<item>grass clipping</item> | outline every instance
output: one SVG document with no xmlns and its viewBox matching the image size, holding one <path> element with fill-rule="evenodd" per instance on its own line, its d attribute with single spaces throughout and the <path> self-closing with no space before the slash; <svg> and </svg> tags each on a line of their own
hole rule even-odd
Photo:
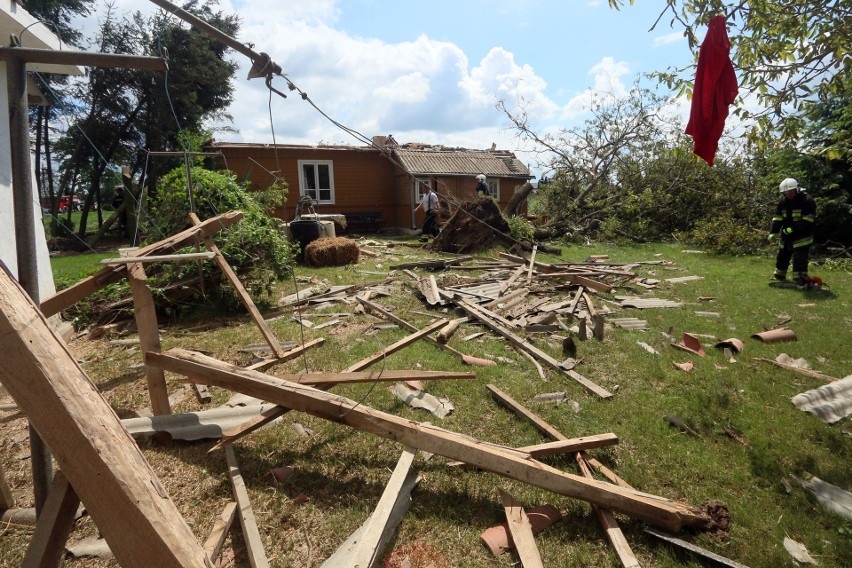
<svg viewBox="0 0 852 568">
<path fill-rule="evenodd" d="M 358 246 L 353 240 L 342 237 L 322 237 L 308 244 L 305 248 L 304 254 L 305 264 L 309 266 L 323 267 L 324 266 L 340 266 L 348 264 L 353 264 L 358 262 L 360 250 Z"/>
</svg>

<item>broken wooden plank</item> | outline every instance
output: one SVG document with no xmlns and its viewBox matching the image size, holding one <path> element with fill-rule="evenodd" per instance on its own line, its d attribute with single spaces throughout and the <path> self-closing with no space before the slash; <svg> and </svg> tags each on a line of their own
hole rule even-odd
<svg viewBox="0 0 852 568">
<path fill-rule="evenodd" d="M 445 344 L 441 344 L 435 339 L 425 335 L 425 339 L 445 350 L 449 351 L 457 356 L 466 364 L 478 366 L 493 366 L 497 364 L 492 361 L 468 355 L 461 352 Z M 387 311 L 380 306 L 362 297 L 355 297 L 358 302 L 375 312 L 405 328 L 411 331 L 418 331 L 417 327 Z"/>
<path fill-rule="evenodd" d="M 124 429 L 115 413 L 52 329 L 47 320 L 0 263 L 0 360 L 15 362 L 14 373 L 8 367 L 0 370 L 0 380 L 50 448 L 52 455 L 107 541 L 122 566 L 187 568 L 207 566 L 202 548 L 135 442 Z"/>
<path fill-rule="evenodd" d="M 213 527 L 203 545 L 203 549 L 211 560 L 215 559 L 219 554 L 232 524 L 236 516 L 237 504 L 235 501 L 230 501 L 225 506 L 223 510 L 216 519 Z"/>
<path fill-rule="evenodd" d="M 217 264 L 232 286 L 251 317 L 270 346 L 274 355 L 281 358 L 285 354 L 278 340 L 269 327 L 234 271 L 225 259 L 218 247 L 210 236 L 202 236 L 201 239 L 209 251 L 214 253 Z M 187 216 L 196 227 L 202 226 L 202 222 L 195 213 L 191 212 Z"/>
<path fill-rule="evenodd" d="M 500 402 L 507 406 L 513 412 L 531 422 L 533 426 L 546 435 L 558 440 L 566 438 L 554 428 L 542 420 L 536 415 L 517 402 L 511 397 L 493 384 L 489 384 L 485 387 L 494 394 Z"/>
<path fill-rule="evenodd" d="M 389 355 L 415 342 L 447 324 L 448 320 L 445 318 L 433 323 L 425 328 L 414 333 L 394 343 L 362 360 L 351 365 L 343 371 L 344 374 L 361 370 L 385 358 Z"/>
<path fill-rule="evenodd" d="M 420 481 L 420 477 L 410 474 L 405 480 L 397 495 L 397 499 L 392 508 L 386 528 L 379 542 L 378 549 L 382 549 L 391 541 L 395 527 L 400 523 L 409 510 L 411 503 L 411 493 Z M 350 558 L 354 550 L 371 521 L 369 517 L 344 543 L 340 545 L 333 555 L 322 564 L 321 568 L 351 568 Z"/>
<path fill-rule="evenodd" d="M 527 273 L 526 282 L 527 287 L 531 286 L 534 269 L 535 263 L 535 258 L 537 251 L 537 245 L 538 244 L 534 245 L 532 250 Z"/>
<path fill-rule="evenodd" d="M 585 276 L 570 272 L 554 272 L 550 273 L 539 274 L 536 278 L 543 279 L 550 279 L 559 278 L 597 291 L 607 293 L 611 292 L 613 288 L 611 285 L 594 280 Z"/>
<path fill-rule="evenodd" d="M 116 282 L 125 277 L 126 273 L 126 265 L 107 267 L 69 287 L 64 289 L 42 302 L 40 308 L 45 317 L 49 317 L 71 306 L 84 298 L 109 284 Z M 194 241 L 197 237 L 212 235 L 242 219 L 244 213 L 237 211 L 231 211 L 205 221 L 201 225 L 193 227 L 153 244 L 142 248 L 136 251 L 136 256 L 144 256 L 176 250 Z"/>
<path fill-rule="evenodd" d="M 67 539 L 71 532 L 80 500 L 60 469 L 55 474 L 37 522 L 35 531 L 31 539 L 21 566 L 23 568 L 36 568 L 58 566 L 64 552 Z"/>
<path fill-rule="evenodd" d="M 567 370 L 554 358 L 515 335 L 489 318 L 480 307 L 459 298 L 456 303 L 470 315 L 484 324 L 493 331 L 504 337 L 521 349 L 547 364 L 552 368 L 567 375 L 595 394 L 603 398 L 611 398 L 613 394 L 573 370 Z"/>
<path fill-rule="evenodd" d="M 129 256 L 117 258 L 109 258 L 99 261 L 100 264 L 121 264 L 167 262 L 171 262 L 197 260 L 207 260 L 215 258 L 215 253 L 211 252 L 202 252 L 200 253 L 190 253 L 166 255 L 134 256 Z"/>
<path fill-rule="evenodd" d="M 371 568 L 379 557 L 381 551 L 379 547 L 382 535 L 387 531 L 392 512 L 408 477 L 416 454 L 416 449 L 405 448 L 402 453 L 379 501 L 369 520 L 368 524 L 361 536 L 356 548 L 352 553 L 350 564 L 353 568 Z"/>
<path fill-rule="evenodd" d="M 373 409 L 359 402 L 310 387 L 233 366 L 204 355 L 180 349 L 173 349 L 165 353 L 147 353 L 146 357 L 166 370 L 197 378 L 208 384 L 226 388 L 278 404 L 429 452 L 465 462 L 475 467 L 561 494 L 599 504 L 669 530 L 679 530 L 685 526 L 706 526 L 709 518 L 684 504 L 564 472 L 535 460 L 527 459 L 511 448 L 504 448 L 428 424 L 415 422 Z"/>
<path fill-rule="evenodd" d="M 250 563 L 253 568 L 262 568 L 270 566 L 263 547 L 260 533 L 257 524 L 253 509 L 250 502 L 247 490 L 238 465 L 232 445 L 226 445 L 225 452 L 229 477 L 231 481 L 234 498 L 238 506 L 241 528 Z"/>
<path fill-rule="evenodd" d="M 649 527 L 643 529 L 647 533 L 660 539 L 680 547 L 693 553 L 711 560 L 723 566 L 730 568 L 748 568 L 747 566 L 714 553 L 710 551 L 675 537 Z"/>
<path fill-rule="evenodd" d="M 618 437 L 612 433 L 599 434 L 570 439 L 565 439 L 539 444 L 517 448 L 520 451 L 527 452 L 532 456 L 537 458 L 544 456 L 566 453 L 573 453 L 596 448 L 612 446 L 618 444 Z"/>
<path fill-rule="evenodd" d="M 462 323 L 469 321 L 469 318 L 465 317 L 463 318 L 456 318 L 450 321 L 440 330 L 436 338 L 437 341 L 442 344 L 446 344 Z"/>
<path fill-rule="evenodd" d="M 505 491 L 501 491 L 502 499 L 510 533 L 523 568 L 543 568 L 542 560 L 536 546 L 530 522 L 520 503 Z"/>
<path fill-rule="evenodd" d="M 257 370 L 263 370 L 276 364 L 290 360 L 300 355 L 309 348 L 322 344 L 325 340 L 325 338 L 317 338 L 284 352 L 282 356 L 263 360 L 252 364 L 247 367 L 248 369 Z"/>
<path fill-rule="evenodd" d="M 610 511 L 596 505 L 591 505 L 594 511 L 600 524 L 624 568 L 642 568 L 638 561 L 616 520 Z M 575 457 L 582 474 L 587 478 L 592 478 L 592 474 L 587 463 L 581 453 L 577 453 Z"/>
</svg>

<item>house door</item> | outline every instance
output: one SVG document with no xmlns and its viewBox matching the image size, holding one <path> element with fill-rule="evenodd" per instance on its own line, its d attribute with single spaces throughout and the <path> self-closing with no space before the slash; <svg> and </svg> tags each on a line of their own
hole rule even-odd
<svg viewBox="0 0 852 568">
<path fill-rule="evenodd" d="M 414 210 L 421 201 L 425 192 L 425 187 L 431 187 L 431 180 L 425 179 L 420 179 L 412 178 L 409 184 L 411 200 L 411 226 L 412 230 L 417 229 L 416 216 Z"/>
</svg>

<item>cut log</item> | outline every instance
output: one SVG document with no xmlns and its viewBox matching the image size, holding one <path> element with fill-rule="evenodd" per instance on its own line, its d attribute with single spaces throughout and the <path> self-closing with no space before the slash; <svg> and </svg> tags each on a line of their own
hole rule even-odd
<svg viewBox="0 0 852 568">
<path fill-rule="evenodd" d="M 122 426 L 118 418 L 31 300 L 3 267 L 0 273 L 0 360 L 15 363 L 0 370 L 0 380 L 47 444 L 54 458 L 108 543 L 121 566 L 146 568 L 151 566 L 183 568 L 210 566 L 201 546 L 134 441 Z"/>
<path fill-rule="evenodd" d="M 172 372 L 195 377 L 208 384 L 230 389 L 389 439 L 428 452 L 463 461 L 471 465 L 560 494 L 581 499 L 616 510 L 669 530 L 679 530 L 684 526 L 704 526 L 710 521 L 707 516 L 680 503 L 567 473 L 537 461 L 520 457 L 516 451 L 442 429 L 430 424 L 418 423 L 373 409 L 359 402 L 257 372 L 247 371 L 207 356 L 180 349 L 173 349 L 165 353 L 146 353 L 146 360 Z"/>
</svg>

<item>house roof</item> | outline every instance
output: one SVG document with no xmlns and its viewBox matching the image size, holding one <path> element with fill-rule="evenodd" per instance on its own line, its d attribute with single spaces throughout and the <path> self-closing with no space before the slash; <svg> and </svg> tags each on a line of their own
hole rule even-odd
<svg viewBox="0 0 852 568">
<path fill-rule="evenodd" d="M 8 42 L 11 34 L 15 34 L 19 39 L 22 46 L 29 48 L 61 50 L 68 49 L 48 28 L 13 0 L 0 0 L 0 35 L 4 42 Z M 39 63 L 27 63 L 27 70 L 68 75 L 84 75 L 84 68 L 75 65 Z"/>
<path fill-rule="evenodd" d="M 472 176 L 483 174 L 489 177 L 496 177 L 526 179 L 532 178 L 528 167 L 515 157 L 513 153 L 507 151 L 491 150 L 452 149 L 439 147 L 417 148 L 393 147 L 394 154 L 409 173 L 416 175 L 449 175 Z"/>
</svg>

